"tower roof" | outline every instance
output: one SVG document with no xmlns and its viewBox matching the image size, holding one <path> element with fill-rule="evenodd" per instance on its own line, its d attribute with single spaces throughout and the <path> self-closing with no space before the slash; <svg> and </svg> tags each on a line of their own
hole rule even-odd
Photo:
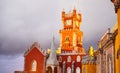
<svg viewBox="0 0 120 73">
<path fill-rule="evenodd" d="M 41 46 L 37 43 L 39 42 L 34 42 L 31 47 L 27 50 L 25 51 L 24 56 L 28 55 L 33 49 L 38 49 L 39 53 L 40 51 L 45 57 L 46 55 L 46 51 L 39 47 Z"/>
<path fill-rule="evenodd" d="M 47 65 L 58 65 L 59 64 L 57 60 L 56 53 L 55 44 L 54 40 L 55 40 L 54 36 L 51 44 L 51 50 L 50 55 L 47 61 Z"/>
</svg>

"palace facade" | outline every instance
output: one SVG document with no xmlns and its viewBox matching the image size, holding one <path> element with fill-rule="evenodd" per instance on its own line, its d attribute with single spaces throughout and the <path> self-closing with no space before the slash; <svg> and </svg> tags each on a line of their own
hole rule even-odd
<svg viewBox="0 0 120 73">
<path fill-rule="evenodd" d="M 95 51 L 90 53 L 86 55 L 86 54 L 83 47 L 82 42 L 83 33 L 80 29 L 80 24 L 82 21 L 82 15 L 75 10 L 77 9 L 73 9 L 71 12 L 67 13 L 64 11 L 62 11 L 62 15 L 61 15 L 63 26 L 61 30 L 59 30 L 60 38 L 60 44 L 57 50 L 56 46 L 55 48 L 54 37 L 53 39 L 50 50 L 47 51 L 42 49 L 41 48 L 37 42 L 36 42 L 25 52 L 24 57 L 24 70 L 22 71 L 15 71 L 15 73 L 120 73 L 120 0 L 111 0 L 114 5 L 115 9 L 115 13 L 117 14 L 117 22 L 110 30 L 110 28 L 106 31 L 97 44 L 98 44 L 98 50 Z M 91 51 L 91 49 L 88 50 Z M 90 54 L 92 53 L 92 55 Z"/>
<path fill-rule="evenodd" d="M 114 5 L 115 9 L 115 13 L 117 14 L 117 20 L 116 24 L 110 29 L 110 27 L 107 32 L 106 30 L 106 32 L 101 38 L 98 43 L 98 50 L 96 52 L 98 69 L 98 73 L 120 73 L 120 0 L 111 0 Z"/>
<path fill-rule="evenodd" d="M 60 35 L 60 45 L 58 50 L 55 46 L 54 39 L 55 41 L 54 37 L 53 40 L 51 44 L 51 48 L 48 52 L 48 53 L 44 50 L 40 48 L 39 44 L 36 42 L 25 52 L 24 57 L 24 71 L 15 71 L 15 73 L 82 73 L 82 56 L 86 54 L 85 53 L 82 43 L 82 39 L 83 33 L 80 29 L 80 24 L 82 20 L 82 18 L 81 13 L 79 13 L 75 10 L 77 9 L 72 9 L 74 10 L 69 13 L 64 12 L 66 11 L 62 11 L 62 18 L 63 28 L 59 31 Z"/>
<path fill-rule="evenodd" d="M 115 56 L 114 63 L 115 61 L 115 65 L 114 68 L 115 66 L 115 71 L 116 73 L 120 73 L 120 0 L 111 0 L 113 3 L 115 8 L 115 12 L 117 15 L 117 17 L 118 21 L 117 19 L 118 25 L 118 33 L 115 39 L 115 46 L 114 55 L 115 55 L 114 58 Z"/>
<path fill-rule="evenodd" d="M 97 59 L 98 69 L 99 67 L 98 72 L 101 73 L 116 73 L 114 71 L 115 69 L 114 64 L 115 54 L 114 56 L 115 42 L 115 38 L 117 35 L 118 31 L 117 24 L 115 24 L 112 29 L 108 28 L 109 29 L 105 32 L 107 33 L 104 33 L 104 34 L 98 43 L 98 49 L 96 53 L 97 58 L 98 60 Z"/>
</svg>

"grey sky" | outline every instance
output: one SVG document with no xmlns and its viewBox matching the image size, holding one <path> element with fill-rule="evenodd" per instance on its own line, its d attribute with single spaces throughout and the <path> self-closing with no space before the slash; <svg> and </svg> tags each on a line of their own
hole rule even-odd
<svg viewBox="0 0 120 73">
<path fill-rule="evenodd" d="M 0 0 L 0 57 L 2 57 L 2 60 L 1 59 L 0 62 L 5 59 L 6 61 L 2 63 L 5 64 L 3 68 L 7 68 L 9 66 L 7 66 L 5 62 L 7 62 L 8 56 L 18 55 L 21 54 L 23 55 L 24 51 L 26 50 L 30 47 L 33 42 L 39 42 L 42 48 L 47 49 L 45 48 L 50 48 L 50 44 L 52 39 L 53 34 L 54 35 L 56 39 L 56 46 L 59 46 L 59 30 L 62 29 L 61 14 L 61 12 L 64 8 L 66 12 L 68 12 L 74 8 L 75 5 L 76 7 L 76 8 L 82 15 L 82 20 L 81 29 L 84 33 L 83 38 L 83 44 L 85 49 L 89 49 L 87 48 L 91 45 L 93 45 L 93 47 L 97 48 L 97 41 L 99 41 L 100 37 L 106 32 L 107 28 L 111 27 L 115 24 L 116 20 L 116 16 L 114 12 L 114 7 L 110 0 Z M 10 73 L 9 71 L 7 72 L 1 71 L 4 70 L 6 69 L 1 69 L 3 70 L 0 70 L 0 73 Z M 14 58 L 14 62 L 19 61 Z M 10 70 L 13 71 L 13 69 Z"/>
</svg>

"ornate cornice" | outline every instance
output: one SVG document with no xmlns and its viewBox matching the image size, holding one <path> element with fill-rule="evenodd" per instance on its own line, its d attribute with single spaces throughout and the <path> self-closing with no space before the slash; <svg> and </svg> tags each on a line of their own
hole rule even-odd
<svg viewBox="0 0 120 73">
<path fill-rule="evenodd" d="M 116 0 L 115 2 L 111 1 L 114 3 L 115 9 L 115 13 L 117 13 L 117 12 L 120 7 L 120 0 Z"/>
</svg>

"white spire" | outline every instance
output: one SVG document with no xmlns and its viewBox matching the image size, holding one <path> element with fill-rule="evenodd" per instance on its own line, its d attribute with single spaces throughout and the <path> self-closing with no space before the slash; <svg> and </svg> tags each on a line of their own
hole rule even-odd
<svg viewBox="0 0 120 73">
<path fill-rule="evenodd" d="M 54 40 L 55 40 L 54 35 L 53 38 L 51 45 L 51 51 L 48 59 L 47 62 L 48 65 L 58 65 L 57 57 L 56 56 L 56 52 Z"/>
</svg>

